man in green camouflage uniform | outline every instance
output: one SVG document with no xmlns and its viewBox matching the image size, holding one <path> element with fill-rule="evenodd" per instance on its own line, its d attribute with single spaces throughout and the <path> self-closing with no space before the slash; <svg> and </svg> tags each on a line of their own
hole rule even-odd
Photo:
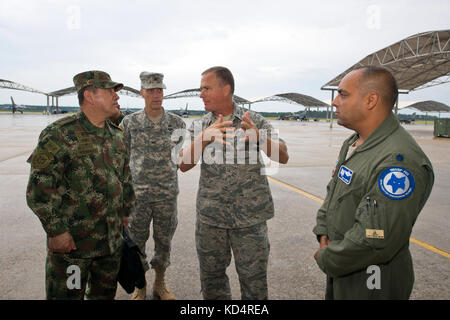
<svg viewBox="0 0 450 320">
<path fill-rule="evenodd" d="M 109 118 L 110 121 L 117 126 L 119 126 L 123 119 L 124 119 L 125 115 L 124 113 L 120 112 L 120 110 L 119 109 L 119 113 L 118 113 L 113 116 Z"/>
<path fill-rule="evenodd" d="M 121 89 L 124 85 L 112 81 L 107 73 L 100 71 L 88 71 L 76 75 L 73 80 L 78 93 L 81 110 L 77 114 L 60 119 L 46 127 L 40 135 L 38 144 L 28 161 L 32 163 L 26 196 L 28 205 L 39 218 L 47 235 L 46 284 L 47 299 L 83 299 L 88 283 L 87 299 L 113 299 L 116 292 L 122 242 L 122 227 L 126 224 L 135 199 L 125 144 L 122 130 L 107 119 L 117 113 L 118 97 L 116 91 Z"/>
<path fill-rule="evenodd" d="M 271 159 L 281 163 L 287 163 L 288 159 L 286 144 L 274 134 L 272 125 L 258 114 L 246 111 L 233 102 L 234 80 L 230 71 L 223 67 L 213 67 L 202 73 L 201 88 L 201 95 L 208 113 L 199 120 L 194 122 L 190 128 L 192 143 L 182 151 L 180 169 L 184 172 L 191 169 L 202 158 L 201 173 L 197 198 L 196 244 L 200 267 L 201 288 L 204 299 L 231 299 L 231 292 L 226 270 L 231 261 L 231 249 L 234 256 L 236 268 L 239 277 L 242 299 L 268 299 L 267 276 L 267 269 L 269 253 L 269 241 L 266 221 L 274 216 L 274 208 L 270 190 L 266 176 L 262 174 L 263 165 L 259 150 L 264 151 Z"/>
<path fill-rule="evenodd" d="M 328 192 L 324 202 L 317 214 L 317 223 L 313 230 L 320 243 L 320 248 L 314 256 L 319 267 L 327 276 L 326 299 L 408 299 L 412 291 L 414 280 L 413 264 L 409 248 L 409 240 L 415 221 L 430 195 L 434 180 L 432 165 L 427 157 L 411 136 L 399 123 L 392 110 L 398 95 L 397 84 L 391 73 L 383 68 L 370 66 L 355 70 L 346 75 L 339 85 L 338 95 L 333 102 L 339 124 L 357 132 L 344 142 L 333 176 L 327 187 Z"/>
<path fill-rule="evenodd" d="M 164 278 L 166 269 L 170 264 L 171 242 L 177 226 L 178 165 L 177 158 L 184 135 L 179 134 L 176 130 L 184 132 L 185 124 L 181 117 L 165 111 L 162 106 L 163 96 L 163 91 L 166 87 L 163 81 L 163 74 L 157 73 L 142 72 L 140 76 L 141 82 L 141 94 L 145 100 L 145 109 L 125 117 L 121 124 L 125 134 L 125 143 L 130 155 L 130 164 L 136 196 L 136 208 L 131 217 L 129 226 L 127 231 L 130 237 L 138 246 L 142 254 L 142 261 L 145 272 L 150 269 L 146 259 L 145 246 L 149 237 L 151 220 L 153 220 L 154 255 L 150 263 L 155 272 L 155 280 L 153 286 L 153 296 L 165 300 L 174 300 L 174 296 L 166 287 Z M 131 298 L 137 300 L 146 299 L 146 287 L 136 289 Z"/>
</svg>

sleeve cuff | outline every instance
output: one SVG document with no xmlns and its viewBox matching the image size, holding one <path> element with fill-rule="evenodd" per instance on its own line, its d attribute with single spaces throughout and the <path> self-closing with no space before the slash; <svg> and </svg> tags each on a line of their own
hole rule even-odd
<svg viewBox="0 0 450 320">
<path fill-rule="evenodd" d="M 326 250 L 326 246 L 325 248 L 320 249 L 317 254 L 317 263 L 320 269 L 326 274 L 325 264 L 324 262 Z"/>
<path fill-rule="evenodd" d="M 44 228 L 49 238 L 50 237 L 54 237 L 63 233 L 67 232 L 68 230 L 66 226 L 62 223 L 61 222 L 57 223 L 53 223 L 47 224 Z"/>
</svg>

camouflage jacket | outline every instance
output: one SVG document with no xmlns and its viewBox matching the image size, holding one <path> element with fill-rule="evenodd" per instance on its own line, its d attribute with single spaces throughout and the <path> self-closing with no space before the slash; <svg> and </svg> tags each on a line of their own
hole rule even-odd
<svg viewBox="0 0 450 320">
<path fill-rule="evenodd" d="M 122 120 L 124 119 L 125 115 L 125 114 L 121 112 L 119 116 L 116 120 L 112 121 L 111 119 L 111 121 L 114 125 L 119 126 Z"/>
<path fill-rule="evenodd" d="M 133 178 L 134 187 L 136 191 L 147 191 L 153 202 L 176 198 L 179 191 L 178 186 L 178 166 L 177 162 L 178 158 L 178 154 L 181 149 L 184 138 L 185 124 L 181 117 L 165 111 L 158 123 L 155 123 L 148 118 L 144 110 L 126 116 L 122 121 L 121 126 L 124 130 L 125 144 L 130 156 L 130 166 Z"/>
<path fill-rule="evenodd" d="M 100 256 L 115 252 L 121 245 L 122 222 L 123 216 L 128 216 L 135 202 L 135 198 L 125 145 L 123 141 L 123 132 L 107 120 L 104 128 L 99 128 L 90 123 L 82 111 L 76 114 L 56 121 L 45 128 L 40 135 L 38 144 L 28 161 L 32 165 L 26 194 L 28 205 L 39 218 L 48 236 L 52 237 L 68 231 L 73 238 L 77 249 L 69 254 L 74 258 L 86 258 Z"/>
<path fill-rule="evenodd" d="M 258 146 L 254 143 L 238 143 L 239 135 L 237 135 L 231 148 L 227 148 L 216 142 L 210 143 L 203 151 L 199 187 L 197 195 L 197 214 L 200 221 L 206 224 L 223 228 L 237 228 L 248 227 L 266 221 L 274 216 L 274 208 L 271 193 L 266 175 L 261 172 L 264 167 Z M 193 122 L 189 129 L 193 141 L 196 135 L 216 121 L 215 115 L 211 112 L 205 115 L 200 119 Z M 272 139 L 281 141 L 274 132 L 272 125 L 260 115 L 254 112 L 250 112 L 250 117 L 260 131 L 265 131 Z M 230 119 L 236 129 L 241 128 L 242 117 L 247 110 L 240 107 L 235 104 L 233 113 Z"/>
</svg>

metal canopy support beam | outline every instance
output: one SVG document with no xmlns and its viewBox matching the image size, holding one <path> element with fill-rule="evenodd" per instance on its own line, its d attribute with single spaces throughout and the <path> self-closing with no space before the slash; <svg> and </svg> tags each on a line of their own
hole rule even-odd
<svg viewBox="0 0 450 320">
<path fill-rule="evenodd" d="M 313 97 L 293 92 L 289 93 L 277 94 L 252 101 L 252 103 L 275 101 L 283 102 L 293 104 L 300 105 L 306 108 L 317 107 L 317 108 L 324 107 L 329 107 L 329 105 Z"/>
<path fill-rule="evenodd" d="M 423 101 L 414 103 L 404 108 L 412 108 L 422 112 L 450 112 L 450 107 L 445 104 L 435 101 L 427 100 L 429 101 Z"/>
<path fill-rule="evenodd" d="M 398 95 L 396 100 L 395 107 L 395 115 L 399 114 L 398 113 L 398 109 L 399 97 Z"/>
<path fill-rule="evenodd" d="M 332 91 L 331 104 L 331 109 L 330 124 L 330 129 L 332 129 L 333 125 L 333 107 L 334 95 L 334 91 L 336 90 L 332 89 L 334 90 L 330 90 Z"/>
<path fill-rule="evenodd" d="M 7 80 L 3 79 L 0 79 L 0 88 L 10 89 L 15 90 L 26 91 L 36 93 L 38 93 L 46 95 L 46 93 L 41 91 L 27 86 L 22 84 Z"/>
<path fill-rule="evenodd" d="M 445 30 L 425 32 L 411 36 L 369 55 L 352 66 L 322 86 L 322 89 L 332 87 L 336 87 L 345 75 L 351 71 L 358 68 L 371 65 L 378 66 L 382 66 L 390 70 L 396 79 L 400 89 L 408 91 L 417 90 L 444 83 L 450 82 L 450 29 Z"/>
<path fill-rule="evenodd" d="M 199 97 L 201 92 L 202 91 L 198 88 L 194 88 L 196 89 L 189 89 L 178 92 L 164 96 L 164 99 L 171 99 L 184 98 L 189 97 L 187 98 L 194 97 Z M 254 103 L 244 98 L 234 95 L 233 97 L 233 101 L 234 101 L 238 104 L 245 106 L 245 104 L 249 104 Z"/>
</svg>

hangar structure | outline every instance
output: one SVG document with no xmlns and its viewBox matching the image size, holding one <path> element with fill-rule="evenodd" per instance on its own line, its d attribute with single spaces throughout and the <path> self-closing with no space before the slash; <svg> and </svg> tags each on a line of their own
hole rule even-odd
<svg viewBox="0 0 450 320">
<path fill-rule="evenodd" d="M 434 113 L 438 113 L 440 119 L 440 113 L 443 112 L 450 112 L 450 107 L 443 103 L 438 102 L 436 101 L 429 100 L 425 101 L 422 101 L 414 103 L 403 108 L 401 109 L 406 109 L 406 108 L 410 109 L 414 109 L 418 110 L 427 114 L 430 112 Z"/>
<path fill-rule="evenodd" d="M 390 70 L 397 80 L 400 93 L 405 93 L 441 84 L 450 82 L 450 30 L 445 30 L 424 32 L 406 38 L 367 56 L 322 86 L 321 90 L 332 90 L 331 102 L 334 100 L 334 94 L 342 78 L 349 72 L 360 67 L 369 65 L 382 66 Z M 269 101 L 278 101 L 300 105 L 306 108 L 317 107 L 329 107 L 331 106 L 315 98 L 297 93 L 284 93 L 251 100 L 234 95 L 234 101 L 243 106 L 247 105 L 250 110 L 252 104 Z M 0 88 L 12 89 L 32 92 L 47 95 L 47 112 L 50 106 L 49 99 L 52 99 L 50 112 L 54 109 L 56 99 L 56 109 L 58 111 L 59 97 L 76 93 L 75 86 L 47 93 L 12 81 L 0 79 Z M 164 99 L 172 99 L 186 97 L 200 97 L 200 88 L 185 90 L 164 96 Z M 118 94 L 134 97 L 140 97 L 139 90 L 125 86 Z M 395 114 L 398 110 L 398 100 L 395 107 Z M 333 113 L 331 111 L 331 127 Z"/>
<path fill-rule="evenodd" d="M 16 90 L 24 91 L 46 95 L 47 99 L 47 112 L 52 113 L 54 110 L 59 113 L 59 97 L 69 95 L 76 95 L 76 89 L 74 86 L 59 90 L 47 93 L 37 89 L 19 83 L 4 79 L 0 79 L 0 88 Z M 139 91 L 133 88 L 125 86 L 118 92 L 121 95 L 125 95 L 133 97 L 140 97 Z M 51 106 L 50 103 L 50 97 L 51 99 Z"/>
<path fill-rule="evenodd" d="M 331 106 L 315 98 L 310 96 L 297 93 L 283 93 L 269 96 L 262 97 L 251 100 L 246 99 L 236 95 L 234 95 L 233 100 L 238 104 L 243 106 L 248 105 L 248 109 L 252 110 L 251 109 L 251 105 L 256 103 L 263 102 L 275 101 L 288 103 L 293 104 L 300 105 L 308 109 L 308 108 L 315 107 L 319 108 L 324 107 L 329 107 Z M 190 97 L 199 97 L 201 92 L 200 88 L 195 88 L 193 89 L 188 89 L 164 96 L 164 99 L 172 99 Z"/>
<path fill-rule="evenodd" d="M 49 94 L 47 95 L 52 97 L 52 110 L 53 108 L 53 97 L 57 98 L 56 99 L 56 109 L 58 112 L 58 100 L 60 96 L 74 95 L 77 93 L 76 88 L 73 86 L 71 87 L 55 91 L 48 93 Z M 134 97 L 140 97 L 140 95 L 139 91 L 133 88 L 126 86 L 124 86 L 119 92 L 118 90 L 118 94 L 123 95 Z M 47 109 L 48 107 L 48 102 L 47 104 Z"/>
<path fill-rule="evenodd" d="M 321 87 L 322 90 L 332 90 L 332 102 L 334 99 L 334 93 L 343 77 L 352 70 L 367 66 L 381 66 L 390 70 L 393 74 L 397 81 L 399 93 L 406 93 L 437 85 L 450 82 L 450 29 L 445 30 L 433 31 L 420 33 L 406 38 L 373 53 L 367 56 L 328 82 Z M 398 99 L 395 108 L 395 114 L 398 110 Z"/>
<path fill-rule="evenodd" d="M 174 99 L 178 98 L 195 97 L 199 97 L 201 92 L 200 88 L 195 88 L 193 89 L 188 89 L 171 94 L 164 96 L 164 99 Z M 251 104 L 252 103 L 248 100 L 239 96 L 235 95 L 234 94 L 233 99 L 237 104 L 243 105 L 247 104 Z"/>
<path fill-rule="evenodd" d="M 273 96 L 264 97 L 252 100 L 251 104 L 255 103 L 273 101 L 282 102 L 299 105 L 305 107 L 308 112 L 312 108 L 327 108 L 327 115 L 329 109 L 331 106 L 322 101 L 310 96 L 293 92 L 289 93 L 285 93 L 272 95 Z"/>
</svg>

